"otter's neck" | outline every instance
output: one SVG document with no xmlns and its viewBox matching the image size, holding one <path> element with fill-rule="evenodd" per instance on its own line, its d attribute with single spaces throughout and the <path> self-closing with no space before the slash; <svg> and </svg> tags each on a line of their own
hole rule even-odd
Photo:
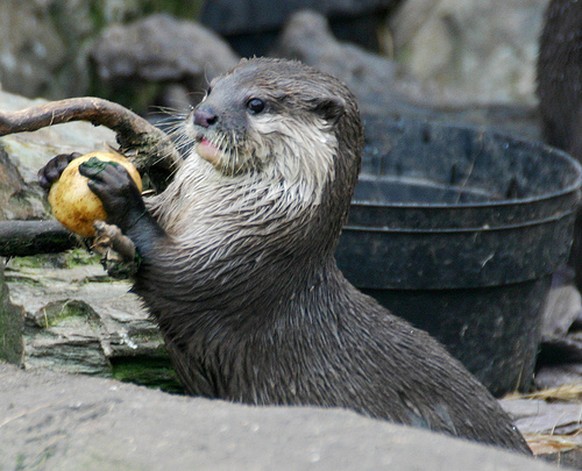
<svg viewBox="0 0 582 471">
<path fill-rule="evenodd" d="M 170 319 L 187 318 L 186 324 L 192 325 L 225 319 L 244 321 L 245 317 L 272 316 L 299 291 L 307 290 L 322 279 L 329 267 L 335 267 L 333 253 L 338 235 L 337 224 L 322 201 L 305 194 L 305 189 L 299 186 L 291 186 L 257 174 L 224 178 L 201 159 L 191 158 L 185 164 L 169 187 L 153 204 L 152 211 L 167 235 L 145 261 L 136 288 L 157 315 Z M 167 281 L 169 285 L 162 290 L 156 289 L 156 298 L 150 298 L 148 283 L 158 285 Z"/>
</svg>

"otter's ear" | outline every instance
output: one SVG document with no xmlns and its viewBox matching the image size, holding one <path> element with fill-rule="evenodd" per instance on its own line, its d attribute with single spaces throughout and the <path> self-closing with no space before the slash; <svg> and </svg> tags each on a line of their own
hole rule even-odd
<svg viewBox="0 0 582 471">
<path fill-rule="evenodd" d="M 338 97 L 319 97 L 312 100 L 313 111 L 334 125 L 345 112 L 345 104 L 344 100 Z"/>
</svg>

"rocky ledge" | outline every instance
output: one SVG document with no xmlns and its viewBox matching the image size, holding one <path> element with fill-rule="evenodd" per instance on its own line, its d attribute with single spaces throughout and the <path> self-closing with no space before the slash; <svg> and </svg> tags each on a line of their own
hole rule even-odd
<svg viewBox="0 0 582 471">
<path fill-rule="evenodd" d="M 0 469 L 119 470 L 143 470 L 191 469 L 234 470 L 308 469 L 319 470 L 353 469 L 436 470 L 458 471 L 473 470 L 511 470 L 548 471 L 556 468 L 539 460 L 421 430 L 369 419 L 348 411 L 277 407 L 261 408 L 175 395 L 101 378 L 60 374 L 43 370 L 25 372 L 0 363 Z"/>
</svg>

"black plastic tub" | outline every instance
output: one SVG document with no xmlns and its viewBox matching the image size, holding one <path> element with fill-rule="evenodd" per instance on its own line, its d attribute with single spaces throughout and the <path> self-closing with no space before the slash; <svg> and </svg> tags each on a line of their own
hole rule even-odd
<svg viewBox="0 0 582 471">
<path fill-rule="evenodd" d="M 344 229 L 336 255 L 339 267 L 353 284 L 414 325 L 433 334 L 496 395 L 519 389 L 526 390 L 531 384 L 539 342 L 543 305 L 549 291 L 552 273 L 568 259 L 582 175 L 580 165 L 566 154 L 537 142 L 529 142 L 475 129 L 408 121 L 395 122 L 369 118 L 366 122 L 367 146 L 347 225 Z"/>
</svg>

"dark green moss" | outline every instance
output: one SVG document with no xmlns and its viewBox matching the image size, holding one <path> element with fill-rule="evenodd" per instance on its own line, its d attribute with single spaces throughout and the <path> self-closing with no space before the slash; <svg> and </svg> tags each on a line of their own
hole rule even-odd
<svg viewBox="0 0 582 471">
<path fill-rule="evenodd" d="M 22 268 L 45 268 L 49 267 L 54 268 L 56 261 L 63 258 L 61 254 L 57 254 L 55 255 L 51 254 L 50 256 L 44 255 L 36 255 L 19 257 L 15 257 L 11 258 L 9 264 L 11 268 L 15 269 Z M 63 262 L 58 262 L 59 266 Z"/>
<path fill-rule="evenodd" d="M 100 256 L 89 251 L 84 249 L 71 249 L 65 253 L 65 268 L 71 268 L 79 266 L 84 266 L 96 264 L 100 263 Z"/>
<path fill-rule="evenodd" d="M 88 251 L 82 248 L 75 248 L 62 253 L 52 254 L 43 254 L 10 258 L 9 264 L 11 268 L 73 268 L 79 266 L 84 266 L 98 264 L 100 260 L 99 256 Z"/>
<path fill-rule="evenodd" d="M 189 1 L 175 0 L 147 0 L 142 3 L 143 7 L 143 11 L 145 15 L 161 12 L 168 13 L 180 18 L 190 19 L 194 19 L 198 18 L 203 4 L 203 0 L 193 0 Z"/>
<path fill-rule="evenodd" d="M 34 316 L 34 322 L 38 327 L 47 328 L 60 324 L 74 318 L 79 318 L 91 322 L 101 322 L 98 314 L 85 302 L 77 300 L 68 300 L 64 301 L 57 301 L 47 304 L 39 313 Z"/>
<path fill-rule="evenodd" d="M 175 394 L 184 394 L 184 388 L 181 386 L 166 354 L 160 352 L 160 355 L 139 356 L 131 357 L 117 357 L 111 359 L 112 370 L 112 374 L 115 379 L 125 382 L 128 382 L 156 389 Z"/>
</svg>

